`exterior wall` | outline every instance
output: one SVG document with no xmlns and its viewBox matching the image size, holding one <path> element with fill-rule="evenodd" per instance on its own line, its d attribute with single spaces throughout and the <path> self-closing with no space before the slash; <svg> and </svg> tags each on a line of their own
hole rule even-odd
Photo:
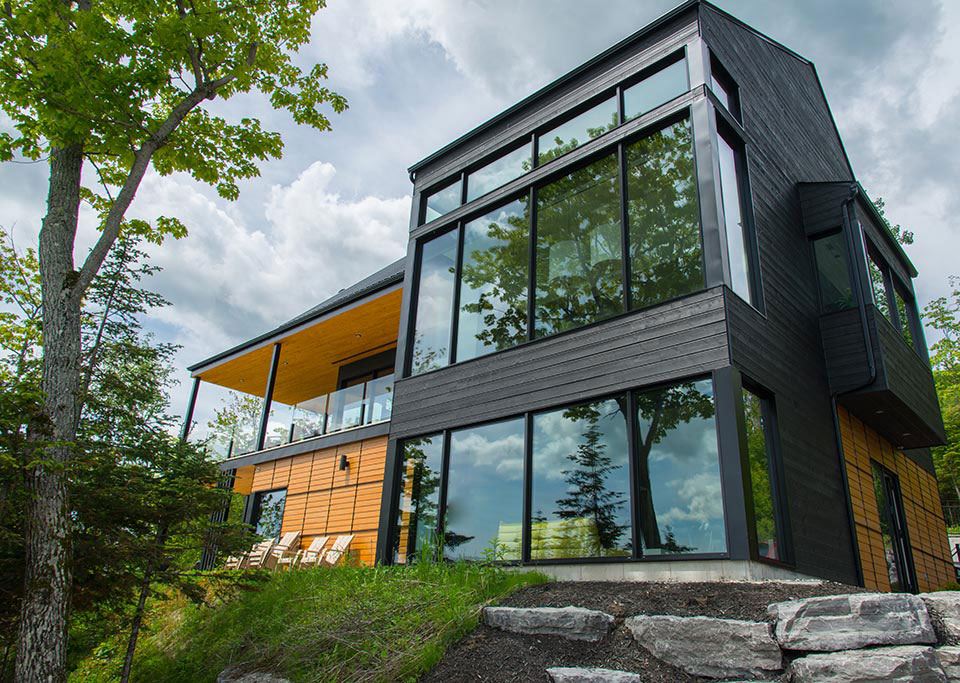
<svg viewBox="0 0 960 683">
<path fill-rule="evenodd" d="M 387 437 L 381 436 L 260 464 L 254 466 L 252 492 L 286 488 L 287 493 L 282 522 L 282 532 L 301 530 L 301 546 L 307 548 L 314 537 L 324 535 L 334 536 L 351 533 L 355 535 L 350 548 L 351 555 L 358 562 L 369 565 L 374 564 L 386 453 Z M 349 467 L 341 472 L 338 468 L 341 455 L 347 456 Z"/>
<path fill-rule="evenodd" d="M 856 573 L 843 482 L 824 364 L 817 285 L 810 245 L 805 234 L 798 183 L 808 181 L 849 181 L 853 179 L 813 67 L 735 21 L 701 5 L 701 33 L 710 50 L 738 84 L 746 143 L 749 180 L 753 203 L 764 303 L 760 312 L 729 291 L 725 294 L 732 363 L 748 378 L 775 395 L 787 506 L 797 572 L 854 584 Z"/>
<path fill-rule="evenodd" d="M 876 461 L 898 475 L 919 590 L 923 592 L 937 589 L 955 580 L 942 510 L 935 476 L 895 449 L 890 442 L 840 406 L 838 414 L 865 588 L 888 591 L 890 586 L 880 532 L 879 514 L 874 490 L 871 461 Z"/>
</svg>

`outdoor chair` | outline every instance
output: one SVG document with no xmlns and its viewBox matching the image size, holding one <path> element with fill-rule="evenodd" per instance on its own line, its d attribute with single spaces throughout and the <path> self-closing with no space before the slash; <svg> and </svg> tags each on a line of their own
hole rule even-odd
<svg viewBox="0 0 960 683">
<path fill-rule="evenodd" d="M 262 569 L 266 567 L 271 555 L 271 551 L 276 541 L 271 539 L 254 545 L 242 566 L 245 569 Z"/>
<path fill-rule="evenodd" d="M 293 557 L 299 549 L 300 535 L 300 531 L 292 531 L 283 534 L 280 540 L 271 550 L 270 557 L 267 562 L 269 568 L 278 568 L 283 564 L 285 559 Z"/>
<path fill-rule="evenodd" d="M 323 565 L 332 567 L 337 565 L 342 559 L 354 537 L 354 534 L 338 536 L 331 547 L 331 549 L 325 554 L 321 563 Z"/>
<path fill-rule="evenodd" d="M 224 564 L 224 570 L 237 570 L 241 568 L 247 558 L 247 553 L 240 553 L 242 554 L 227 557 Z"/>
<path fill-rule="evenodd" d="M 292 567 L 316 566 L 323 555 L 323 550 L 330 536 L 320 536 L 314 538 L 306 550 L 301 549 L 297 553 L 295 557 L 282 560 L 290 563 Z"/>
</svg>

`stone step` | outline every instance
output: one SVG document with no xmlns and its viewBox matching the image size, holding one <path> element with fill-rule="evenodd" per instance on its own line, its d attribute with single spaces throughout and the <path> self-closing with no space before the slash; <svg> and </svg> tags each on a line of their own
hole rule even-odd
<svg viewBox="0 0 960 683">
<path fill-rule="evenodd" d="M 879 681 L 898 683 L 947 683 L 948 679 L 941 666 L 934 648 L 918 646 L 898 646 L 863 650 L 856 650 L 809 655 L 793 661 L 790 668 L 790 679 L 792 683 L 875 683 Z"/>
<path fill-rule="evenodd" d="M 768 612 L 775 622 L 774 634 L 781 647 L 787 650 L 829 652 L 879 645 L 888 646 L 936 643 L 936 636 L 924 602 L 917 596 L 905 594 L 882 594 L 861 593 L 855 594 L 820 597 L 776 603 L 768 606 Z"/>
<path fill-rule="evenodd" d="M 936 651 L 940 664 L 943 669 L 948 681 L 960 681 L 960 647 L 954 646 L 940 646 Z"/>
<path fill-rule="evenodd" d="M 641 678 L 638 674 L 622 671 L 599 668 L 567 667 L 555 667 L 546 670 L 548 675 L 553 683 L 641 683 Z"/>
<path fill-rule="evenodd" d="M 938 592 L 922 594 L 919 596 L 923 601 L 928 609 L 939 617 L 948 638 L 956 640 L 960 639 L 960 591 L 942 591 Z"/>
<path fill-rule="evenodd" d="M 614 617 L 603 612 L 570 606 L 561 608 L 532 608 L 486 607 L 483 614 L 485 624 L 506 631 L 525 634 L 558 636 L 573 640 L 579 640 L 595 642 L 602 640 L 613 626 Z"/>
<path fill-rule="evenodd" d="M 766 623 L 705 617 L 637 616 L 626 619 L 625 624 L 638 644 L 659 659 L 690 674 L 715 678 L 752 677 L 762 678 L 783 669 L 782 652 L 770 634 L 770 627 Z"/>
</svg>

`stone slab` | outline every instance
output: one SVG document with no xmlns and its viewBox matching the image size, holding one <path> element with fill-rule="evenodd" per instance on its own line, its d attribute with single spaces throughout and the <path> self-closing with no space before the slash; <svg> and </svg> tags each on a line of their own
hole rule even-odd
<svg viewBox="0 0 960 683">
<path fill-rule="evenodd" d="M 289 680 L 281 677 L 269 672 L 243 672 L 232 666 L 225 669 L 217 676 L 216 683 L 290 683 Z"/>
<path fill-rule="evenodd" d="M 941 666 L 946 676 L 948 681 L 954 682 L 955 681 L 960 682 L 960 647 L 954 646 L 943 646 L 935 649 Z"/>
<path fill-rule="evenodd" d="M 892 646 L 936 643 L 936 635 L 923 601 L 915 595 L 864 593 L 821 597 L 770 604 L 768 611 L 775 623 L 774 635 L 782 648 L 789 650 L 827 652 L 861 648 L 875 645 Z"/>
<path fill-rule="evenodd" d="M 565 667 L 555 667 L 546 670 L 553 683 L 641 683 L 641 678 L 638 674 L 621 671 L 599 668 Z"/>
<path fill-rule="evenodd" d="M 877 683 L 881 681 L 896 683 L 946 683 L 948 680 L 941 667 L 934 648 L 919 646 L 899 646 L 808 655 L 793 661 L 790 668 L 790 682 L 795 683 Z"/>
<path fill-rule="evenodd" d="M 940 619 L 947 637 L 955 641 L 960 641 L 960 591 L 940 591 L 940 592 L 920 594 L 919 596 L 929 610 L 935 613 Z"/>
<path fill-rule="evenodd" d="M 782 653 L 771 635 L 769 624 L 747 621 L 703 617 L 643 616 L 630 617 L 625 623 L 637 643 L 659 659 L 690 674 L 715 678 L 758 677 L 781 670 L 783 666 Z"/>
<path fill-rule="evenodd" d="M 580 640 L 596 642 L 604 638 L 613 625 L 614 617 L 603 612 L 570 606 L 561 608 L 528 608 L 488 607 L 484 609 L 484 621 L 487 625 L 507 631 L 535 635 L 552 635 L 574 640 Z"/>
</svg>

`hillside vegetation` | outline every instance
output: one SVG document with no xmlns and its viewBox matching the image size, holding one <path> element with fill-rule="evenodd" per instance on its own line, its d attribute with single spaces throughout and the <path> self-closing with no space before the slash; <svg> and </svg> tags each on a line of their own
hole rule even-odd
<svg viewBox="0 0 960 683">
<path fill-rule="evenodd" d="M 151 683 L 189 681 L 196 683 L 215 682 L 218 673 L 232 664 L 246 671 L 263 670 L 275 672 L 295 682 L 412 680 L 438 662 L 445 648 L 477 624 L 481 607 L 522 587 L 547 580 L 536 573 L 512 573 L 499 568 L 461 564 L 423 564 L 411 567 L 342 568 L 286 572 L 272 575 L 257 590 L 241 591 L 216 606 L 198 606 L 181 599 L 155 600 L 138 649 L 131 680 Z M 119 639 L 102 643 L 70 673 L 70 683 L 104 683 L 117 680 L 122 665 L 124 642 Z"/>
</svg>

